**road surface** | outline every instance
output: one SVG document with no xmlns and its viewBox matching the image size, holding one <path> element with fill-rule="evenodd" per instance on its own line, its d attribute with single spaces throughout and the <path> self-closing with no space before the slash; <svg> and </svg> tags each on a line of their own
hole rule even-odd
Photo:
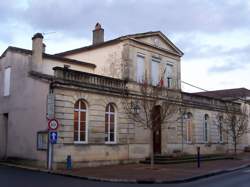
<svg viewBox="0 0 250 187">
<path fill-rule="evenodd" d="M 0 187 L 101 187 L 99 186 L 106 187 L 133 187 L 137 186 L 142 187 L 164 187 L 162 186 L 169 187 L 229 187 L 250 187 L 250 168 L 240 170 L 230 173 L 228 173 L 194 181 L 193 182 L 174 184 L 126 184 L 118 183 L 98 182 L 79 179 L 74 178 L 55 175 L 40 172 L 30 171 L 22 169 L 0 166 Z"/>
</svg>

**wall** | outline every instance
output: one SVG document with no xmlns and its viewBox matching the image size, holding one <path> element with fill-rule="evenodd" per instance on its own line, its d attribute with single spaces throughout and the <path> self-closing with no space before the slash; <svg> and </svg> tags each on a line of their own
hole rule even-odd
<svg viewBox="0 0 250 187">
<path fill-rule="evenodd" d="M 97 66 L 94 72 L 96 74 L 107 76 L 115 78 L 122 78 L 122 59 L 123 47 L 123 43 L 118 43 L 116 44 L 110 45 L 90 50 L 87 50 L 80 53 L 68 55 L 64 57 L 77 60 L 89 62 L 95 64 Z"/>
<path fill-rule="evenodd" d="M 43 73 L 49 75 L 54 75 L 54 72 L 53 67 L 64 67 L 64 65 L 68 65 L 70 66 L 69 68 L 73 70 L 81 71 L 85 72 L 92 73 L 94 72 L 94 68 L 84 67 L 86 66 L 76 65 L 72 64 L 63 62 L 62 61 L 54 60 L 46 58 L 43 58 L 43 62 L 40 64 L 32 64 L 32 67 L 34 71 L 39 71 L 37 72 Z"/>
<path fill-rule="evenodd" d="M 78 162 L 83 161 L 88 162 L 86 161 L 123 160 L 143 158 L 149 155 L 148 141 L 147 130 L 140 128 L 141 135 L 136 133 L 138 132 L 132 122 L 128 120 L 123 110 L 123 106 L 121 102 L 121 99 L 113 95 L 109 95 L 84 91 L 85 92 L 65 90 L 56 88 L 54 91 L 56 100 L 56 117 L 60 122 L 61 126 L 59 130 L 59 141 L 55 148 L 55 161 L 60 162 L 65 161 L 66 156 L 70 154 L 73 160 Z M 74 105 L 77 100 L 82 98 L 86 101 L 88 109 L 87 117 L 88 125 L 88 143 L 84 144 L 75 144 L 73 140 L 73 131 Z M 112 103 L 116 106 L 117 134 L 117 142 L 114 144 L 105 144 L 105 131 L 104 127 L 105 121 L 105 108 L 108 103 Z M 141 141 L 139 137 L 142 137 Z"/>
<path fill-rule="evenodd" d="M 11 52 L 7 52 L 6 56 L 1 59 L 0 66 L 0 104 L 0 114 L 8 113 L 9 122 L 8 125 L 8 144 L 7 157 L 15 157 L 38 160 L 46 160 L 46 152 L 41 151 L 37 151 L 36 146 L 37 141 L 36 136 L 37 131 L 43 130 L 47 130 L 46 109 L 46 99 L 49 89 L 49 84 L 41 81 L 32 79 L 28 75 L 29 68 L 29 64 L 31 61 L 31 56 L 23 54 Z M 4 68 L 10 66 L 11 68 L 10 96 L 3 97 L 2 84 L 3 86 L 3 72 Z"/>
<path fill-rule="evenodd" d="M 173 81 L 174 85 L 173 88 L 178 89 L 182 88 L 181 87 L 180 74 L 180 58 L 157 49 L 156 48 L 148 47 L 144 45 L 136 43 L 131 41 L 129 44 L 129 56 L 130 60 L 128 61 L 128 65 L 130 69 L 129 72 L 129 80 L 136 80 L 136 65 L 137 55 L 142 53 L 145 57 L 145 71 L 147 75 L 147 79 L 150 81 L 152 76 L 151 75 L 151 61 L 153 57 L 154 57 L 160 60 L 159 67 L 159 79 L 158 77 L 159 81 L 163 75 L 166 63 L 169 63 L 173 65 Z"/>
</svg>

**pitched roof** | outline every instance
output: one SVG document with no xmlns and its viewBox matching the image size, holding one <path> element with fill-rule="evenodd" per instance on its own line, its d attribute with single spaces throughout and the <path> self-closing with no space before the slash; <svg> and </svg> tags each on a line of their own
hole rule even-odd
<svg viewBox="0 0 250 187">
<path fill-rule="evenodd" d="M 220 90 L 211 91 L 201 92 L 191 93 L 195 95 L 211 97 L 219 99 L 236 99 L 245 97 L 250 96 L 250 90 L 249 90 L 245 88 L 236 88 L 232 89 L 228 89 Z"/>
<path fill-rule="evenodd" d="M 49 59 L 61 61 L 68 63 L 73 64 L 84 66 L 86 67 L 87 66 L 93 68 L 97 67 L 96 66 L 95 64 L 90 63 L 76 60 L 63 57 L 58 56 L 45 53 L 43 53 L 43 57 Z M 11 46 L 9 46 L 3 53 L 0 57 L 0 59 L 4 57 L 8 51 L 10 51 L 20 53 L 31 55 L 32 54 L 32 50 L 25 49 Z"/>
<path fill-rule="evenodd" d="M 167 41 L 170 46 L 176 51 L 177 51 L 176 55 L 182 56 L 184 53 L 177 47 L 160 31 L 150 31 L 148 32 L 132 34 L 121 36 L 117 38 L 100 43 L 83 47 L 67 51 L 55 54 L 55 55 L 59 56 L 63 56 L 77 53 L 92 49 L 109 45 L 113 44 L 118 43 L 126 39 L 138 38 L 143 37 L 155 35 L 159 35 L 161 37 L 166 41 Z"/>
</svg>

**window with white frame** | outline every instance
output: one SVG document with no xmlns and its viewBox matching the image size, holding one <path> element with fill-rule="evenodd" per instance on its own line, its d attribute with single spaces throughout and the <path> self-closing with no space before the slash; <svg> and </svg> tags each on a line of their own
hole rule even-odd
<svg viewBox="0 0 250 187">
<path fill-rule="evenodd" d="M 173 85 L 173 65 L 168 63 L 166 64 L 165 77 L 165 85 L 167 88 L 171 88 Z"/>
<path fill-rule="evenodd" d="M 221 115 L 219 118 L 219 130 L 218 128 L 219 134 L 219 142 L 222 143 L 223 143 L 223 118 Z"/>
<path fill-rule="evenodd" d="M 192 113 L 188 113 L 187 116 L 187 124 L 186 128 L 187 132 L 187 143 L 191 143 L 192 141 L 192 129 L 193 131 L 192 127 L 193 129 L 192 122 Z"/>
<path fill-rule="evenodd" d="M 114 104 L 109 104 L 106 106 L 105 113 L 105 142 L 108 143 L 115 143 L 116 141 L 116 120 L 115 116 L 116 118 L 115 107 L 112 105 Z"/>
<path fill-rule="evenodd" d="M 203 135 L 203 140 L 206 144 L 208 141 L 208 127 L 209 129 L 208 124 L 209 126 L 208 122 L 209 118 L 208 114 L 206 114 L 204 115 L 204 119 L 203 132 L 204 132 Z"/>
<path fill-rule="evenodd" d="M 139 54 L 137 55 L 136 68 L 136 79 L 138 83 L 143 83 L 143 82 L 145 78 L 145 66 L 144 62 L 145 64 L 145 59 L 143 55 Z"/>
<path fill-rule="evenodd" d="M 88 130 L 87 123 L 87 107 L 86 103 L 82 100 L 78 100 L 75 104 L 74 109 L 74 142 L 77 143 L 87 143 L 87 128 Z"/>
<path fill-rule="evenodd" d="M 9 96 L 10 94 L 10 82 L 11 72 L 11 68 L 9 67 L 5 69 L 4 72 L 4 96 Z"/>
<path fill-rule="evenodd" d="M 151 75 L 152 85 L 156 86 L 157 85 L 159 84 L 159 61 L 158 61 L 154 59 L 152 59 L 151 64 Z"/>
</svg>

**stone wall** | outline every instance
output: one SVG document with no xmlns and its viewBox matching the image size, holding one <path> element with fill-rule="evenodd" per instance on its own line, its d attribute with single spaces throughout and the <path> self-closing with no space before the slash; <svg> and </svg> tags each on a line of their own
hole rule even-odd
<svg viewBox="0 0 250 187">
<path fill-rule="evenodd" d="M 59 121 L 61 125 L 59 132 L 59 139 L 58 143 L 55 147 L 55 160 L 59 162 L 64 162 L 67 155 L 71 155 L 73 160 L 78 161 L 93 161 L 116 160 L 123 160 L 143 158 L 148 156 L 148 137 L 145 129 L 141 128 L 138 129 L 127 117 L 124 113 L 121 98 L 116 96 L 94 93 L 59 89 L 54 89 L 55 99 L 55 116 Z M 87 104 L 87 116 L 88 136 L 86 144 L 80 144 L 74 143 L 73 136 L 74 103 L 80 99 L 83 99 Z M 116 110 L 116 132 L 117 130 L 116 141 L 114 144 L 109 144 L 105 143 L 105 109 L 108 103 L 113 103 Z"/>
</svg>

